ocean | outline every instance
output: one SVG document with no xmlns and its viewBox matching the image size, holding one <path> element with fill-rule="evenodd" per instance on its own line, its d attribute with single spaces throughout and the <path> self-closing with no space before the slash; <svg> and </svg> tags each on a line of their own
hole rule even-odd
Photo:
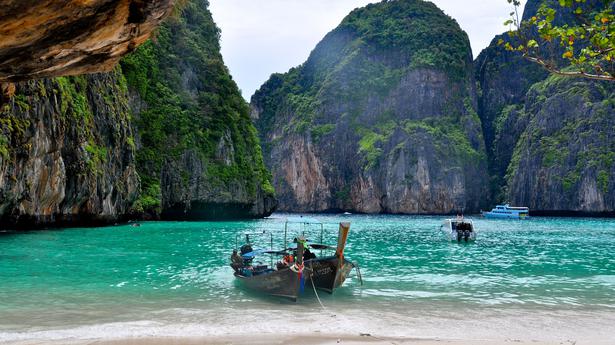
<svg viewBox="0 0 615 345">
<path fill-rule="evenodd" d="M 305 295 L 296 303 L 251 292 L 238 284 L 229 265 L 229 258 L 239 234 L 272 232 L 275 248 L 282 248 L 285 214 L 275 214 L 268 219 L 224 222 L 143 222 L 138 228 L 129 224 L 99 228 L 60 229 L 0 234 L 0 343 L 28 340 L 97 339 L 162 336 L 208 336 L 259 333 L 362 333 L 410 337 L 471 337 L 531 340 L 536 339 L 558 341 L 592 339 L 615 339 L 615 219 L 565 218 L 535 217 L 529 220 L 490 220 L 473 217 L 478 234 L 476 243 L 448 242 L 439 229 L 444 216 L 355 215 L 309 215 L 324 222 L 326 241 L 334 245 L 339 221 L 352 223 L 345 256 L 360 265 L 363 285 L 354 270 L 345 284 L 332 295 L 319 291 L 322 308 L 310 285 L 306 284 Z M 269 236 L 252 236 L 256 247 L 270 248 Z M 314 227 L 307 229 L 308 239 L 318 233 Z M 295 225 L 289 232 L 304 231 Z M 259 259 L 268 264 L 271 258 L 265 256 Z"/>
</svg>

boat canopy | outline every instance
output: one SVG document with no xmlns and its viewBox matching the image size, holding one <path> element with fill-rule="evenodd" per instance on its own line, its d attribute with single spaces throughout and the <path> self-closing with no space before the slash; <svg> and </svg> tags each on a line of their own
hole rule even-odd
<svg viewBox="0 0 615 345">
<path fill-rule="evenodd" d="M 320 221 L 314 218 L 308 217 L 300 216 L 298 217 L 288 217 L 286 220 L 287 223 L 306 224 L 312 224 L 320 225 L 324 224 Z"/>
<path fill-rule="evenodd" d="M 323 244 L 324 236 L 324 223 L 316 219 L 310 217 L 300 216 L 296 216 L 292 217 L 289 217 L 286 219 L 284 233 L 284 248 L 289 248 L 288 237 L 289 223 L 293 228 L 292 224 L 299 224 L 298 227 L 300 228 L 299 233 L 304 236 L 306 235 L 306 231 L 313 225 L 319 226 L 320 230 L 319 242 Z"/>
</svg>

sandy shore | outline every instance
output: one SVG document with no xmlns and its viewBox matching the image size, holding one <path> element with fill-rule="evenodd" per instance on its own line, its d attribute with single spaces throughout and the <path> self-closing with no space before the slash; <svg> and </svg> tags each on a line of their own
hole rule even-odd
<svg viewBox="0 0 615 345">
<path fill-rule="evenodd" d="M 615 345 L 615 312 L 608 310 L 570 310 L 485 308 L 481 309 L 435 310 L 403 310 L 338 309 L 334 315 L 331 311 L 306 311 L 300 314 L 295 314 L 285 308 L 271 306 L 267 308 L 245 309 L 240 312 L 235 309 L 224 310 L 172 309 L 151 316 L 156 318 L 133 321 L 71 325 L 64 327 L 33 327 L 20 331 L 4 332 L 0 329 L 0 345 L 133 345 L 266 344 L 378 344 L 453 345 L 509 345 L 513 344 L 550 345 Z"/>
<path fill-rule="evenodd" d="M 355 335 L 331 335 L 309 334 L 290 334 L 268 335 L 236 335 L 209 337 L 150 337 L 108 340 L 71 340 L 67 339 L 59 341 L 25 341 L 6 343 L 1 344 L 22 345 L 115 345 L 166 345 L 239 344 L 270 345 L 285 344 L 308 345 L 335 345 L 339 344 L 350 345 L 391 344 L 428 345 L 502 345 L 521 344 L 544 345 L 612 345 L 614 341 L 597 339 L 587 340 L 563 340 L 553 341 L 506 339 L 460 339 L 438 338 L 414 338 L 373 336 L 369 334 Z"/>
<path fill-rule="evenodd" d="M 524 344 L 524 342 L 512 340 L 483 340 L 475 339 L 471 340 L 400 338 L 386 338 L 371 336 L 335 336 L 297 335 L 288 335 L 286 336 L 229 337 L 227 338 L 199 338 L 183 339 L 179 338 L 161 339 L 144 339 L 122 340 L 107 342 L 93 342 L 87 344 L 106 345 L 161 345 L 165 344 L 174 345 L 221 344 L 251 344 L 262 345 L 285 344 L 308 345 L 316 344 L 319 345 L 335 345 L 339 344 L 350 345 L 379 344 L 401 344 L 424 345 L 501 345 Z M 531 344 L 542 345 L 561 345 L 561 342 L 548 343 L 536 342 L 531 342 Z M 571 345 L 576 343 L 573 341 L 568 343 Z"/>
</svg>

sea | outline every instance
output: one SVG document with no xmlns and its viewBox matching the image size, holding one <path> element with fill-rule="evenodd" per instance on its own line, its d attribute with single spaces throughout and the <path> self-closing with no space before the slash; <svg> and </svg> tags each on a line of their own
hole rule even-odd
<svg viewBox="0 0 615 345">
<path fill-rule="evenodd" d="M 261 334 L 344 334 L 439 339 L 498 339 L 504 341 L 549 341 L 573 344 L 615 343 L 615 219 L 534 217 L 527 220 L 493 220 L 470 216 L 478 233 L 475 243 L 450 242 L 440 229 L 444 216 L 358 215 L 328 214 L 304 215 L 321 220 L 324 234 L 322 240 L 320 225 L 288 224 L 287 240 L 303 232 L 309 241 L 335 244 L 339 222 L 351 222 L 345 255 L 360 267 L 360 276 L 355 269 L 341 288 L 331 295 L 306 284 L 304 294 L 297 302 L 261 295 L 248 290 L 237 281 L 228 263 L 232 250 L 244 243 L 247 232 L 255 248 L 279 249 L 284 246 L 285 219 L 302 215 L 275 214 L 267 219 L 223 222 L 146 222 L 96 228 L 79 228 L 0 233 L 0 343 L 153 337 L 215 336 Z M 270 265 L 280 258 L 264 254 L 255 260 Z"/>
</svg>

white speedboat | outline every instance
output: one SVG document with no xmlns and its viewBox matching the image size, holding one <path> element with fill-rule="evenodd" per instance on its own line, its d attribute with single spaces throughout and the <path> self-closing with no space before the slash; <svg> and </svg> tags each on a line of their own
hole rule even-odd
<svg viewBox="0 0 615 345">
<path fill-rule="evenodd" d="M 473 224 L 472 219 L 459 218 L 448 219 L 444 220 L 440 227 L 441 231 L 445 234 L 450 241 L 461 242 L 468 242 L 476 240 L 476 231 Z"/>
<path fill-rule="evenodd" d="M 508 204 L 504 205 L 498 205 L 490 211 L 488 212 L 481 211 L 481 214 L 486 218 L 514 219 L 529 219 L 529 207 L 513 207 Z"/>
</svg>

